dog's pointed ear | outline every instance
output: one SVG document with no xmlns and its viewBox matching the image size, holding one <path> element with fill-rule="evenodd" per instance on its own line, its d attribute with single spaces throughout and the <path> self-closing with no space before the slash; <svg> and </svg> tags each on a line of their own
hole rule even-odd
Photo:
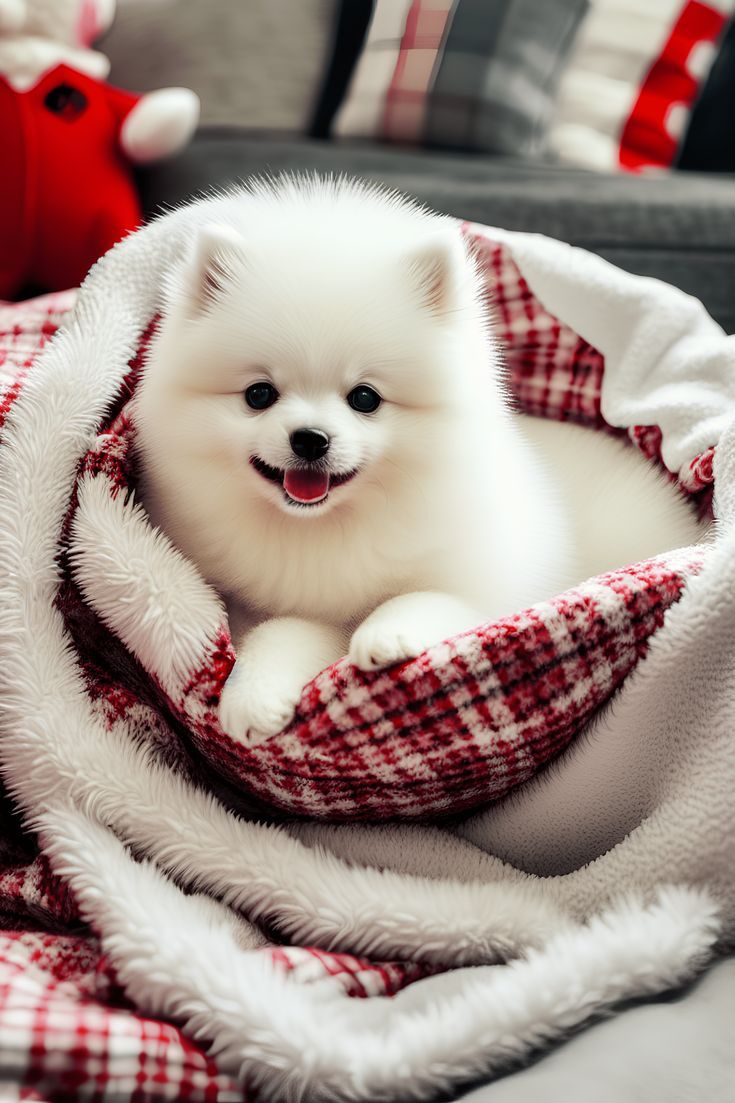
<svg viewBox="0 0 735 1103">
<path fill-rule="evenodd" d="M 237 230 L 225 224 L 211 223 L 200 227 L 189 261 L 185 289 L 191 313 L 200 313 L 217 300 L 231 278 L 237 261 L 244 258 L 244 242 Z"/>
<path fill-rule="evenodd" d="M 456 306 L 458 299 L 458 294 L 467 260 L 463 243 L 459 234 L 446 229 L 438 231 L 409 257 L 409 271 L 426 307 L 433 313 L 440 316 Z"/>
</svg>

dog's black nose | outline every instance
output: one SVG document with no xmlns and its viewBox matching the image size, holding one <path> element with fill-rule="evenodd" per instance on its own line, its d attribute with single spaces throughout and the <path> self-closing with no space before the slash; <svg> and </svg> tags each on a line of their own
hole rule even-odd
<svg viewBox="0 0 735 1103">
<path fill-rule="evenodd" d="M 329 449 L 330 439 L 327 434 L 317 429 L 305 428 L 294 431 L 289 438 L 292 450 L 297 457 L 309 461 L 314 461 L 323 457 Z"/>
</svg>

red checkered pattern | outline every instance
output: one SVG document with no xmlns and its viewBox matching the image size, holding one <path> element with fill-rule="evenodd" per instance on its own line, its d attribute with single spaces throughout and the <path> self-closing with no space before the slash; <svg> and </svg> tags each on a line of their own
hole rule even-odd
<svg viewBox="0 0 735 1103">
<path fill-rule="evenodd" d="M 479 226 L 464 223 L 463 230 L 467 242 L 476 256 L 484 276 L 486 301 L 491 313 L 510 388 L 520 408 L 528 414 L 562 420 L 571 420 L 597 427 L 605 425 L 600 410 L 601 392 L 604 363 L 602 355 L 546 309 L 534 296 L 507 248 L 488 237 Z"/>
<path fill-rule="evenodd" d="M 428 93 L 432 84 L 437 58 L 454 4 L 454 0 L 432 0 L 431 4 L 423 0 L 414 0 L 407 13 L 405 27 L 391 81 L 387 89 L 383 116 L 382 135 L 387 140 L 414 142 L 422 136 L 428 104 Z"/>
<path fill-rule="evenodd" d="M 559 752 L 611 695 L 646 652 L 649 637 L 661 625 L 666 609 L 679 598 L 686 578 L 698 569 L 702 556 L 695 554 L 652 561 L 605 575 L 550 601 L 436 646 L 411 663 L 375 674 L 358 673 L 344 660 L 320 674 L 306 690 L 294 722 L 282 733 L 251 750 L 235 745 L 219 731 L 211 707 L 187 716 L 197 747 L 226 774 L 267 803 L 291 812 L 332 820 L 422 818 L 465 811 L 499 797 L 534 774 L 542 764 Z"/>
<path fill-rule="evenodd" d="M 465 223 L 462 228 L 467 242 L 478 259 L 485 283 L 486 301 L 491 313 L 510 389 L 520 409 L 528 414 L 579 423 L 614 432 L 601 415 L 601 396 L 604 362 L 602 354 L 551 313 L 535 298 L 508 250 L 488 236 L 483 227 Z M 714 447 L 691 460 L 687 469 L 679 474 L 678 482 L 681 489 L 690 494 L 711 491 L 713 480 Z M 659 426 L 633 426 L 628 431 L 629 438 L 644 455 L 664 468 L 661 452 L 662 435 Z"/>
<path fill-rule="evenodd" d="M 690 461 L 686 468 L 679 473 L 679 486 L 685 491 L 691 494 L 698 494 L 702 491 L 710 491 L 714 482 L 713 463 L 714 465 L 715 447 L 710 447 Z M 636 446 L 650 459 L 654 460 L 663 466 L 661 450 L 662 442 L 662 434 L 658 426 L 635 426 L 629 430 L 629 436 Z"/>
<path fill-rule="evenodd" d="M 24 931 L 0 932 L 0 1064 L 3 1080 L 17 1083 L 21 1099 L 74 1103 L 78 1100 L 144 1103 L 173 1099 L 204 1103 L 243 1100 L 242 1089 L 230 1077 L 220 1073 L 215 1062 L 171 1024 L 139 1015 L 126 999 L 95 939 L 86 935 Z M 269 954 L 277 965 L 306 985 L 330 976 L 339 977 L 348 995 L 359 998 L 392 995 L 410 981 L 427 974 L 427 969 L 393 964 L 372 964 L 346 954 L 331 954 L 308 948 L 274 947 L 257 952 Z"/>
<path fill-rule="evenodd" d="M 0 430 L 4 423 L 9 411 L 20 392 L 25 378 L 39 352 L 55 333 L 63 317 L 73 306 L 76 296 L 75 289 L 44 296 L 20 305 L 0 303 Z"/>
<path fill-rule="evenodd" d="M 483 804 L 527 779 L 574 736 L 645 654 L 648 640 L 701 562 L 697 553 L 680 553 L 604 575 L 552 600 L 436 646 L 413 662 L 371 675 L 355 671 L 344 660 L 325 671 L 307 687 L 290 729 L 252 751 L 232 743 L 217 726 L 218 697 L 235 657 L 224 627 L 199 669 L 188 672 L 170 706 L 191 732 L 195 752 L 254 798 L 293 812 L 338 819 L 435 816 Z M 44 1100 L 232 1100 L 242 1098 L 239 1088 L 173 1026 L 141 1015 L 127 1003 L 94 938 L 81 932 L 74 902 L 5 804 L 0 801 L 0 927 L 0 1052 L 3 1077 L 18 1084 L 22 1098 Z M 536 302 L 507 251 L 473 227 L 464 227 L 481 260 L 512 387 L 524 410 L 599 425 L 603 357 Z M 161 690 L 154 673 L 130 686 L 119 673 L 131 667 L 122 645 L 83 601 L 67 572 L 58 599 L 98 714 L 111 725 L 123 721 L 147 736 L 168 766 L 194 775 L 199 767 L 158 709 Z M 352 997 L 390 995 L 427 972 L 412 964 L 378 963 L 308 947 L 272 946 L 262 950 L 303 984 L 337 976 Z M 0 411 L 5 419 L 38 352 L 75 299 L 68 293 L 0 309 Z M 133 362 L 121 396 L 82 466 L 86 475 L 108 479 L 112 494 L 134 478 L 131 425 L 124 408 L 137 378 L 140 357 Z M 693 492 L 712 483 L 710 451 L 693 462 L 683 482 Z M 631 434 L 645 453 L 658 457 L 660 442 L 654 429 Z"/>
<path fill-rule="evenodd" d="M 0 799 L 0 1066 L 3 1082 L 15 1082 L 21 1099 L 74 1103 L 78 1100 L 148 1103 L 174 1099 L 206 1102 L 243 1099 L 242 1090 L 174 1026 L 137 1013 L 124 995 L 94 936 L 79 932 L 80 924 L 67 893 L 48 873 L 44 860 L 35 856 L 32 839 L 10 840 L 16 831 L 8 802 Z M 257 952 L 270 955 L 275 964 L 306 985 L 332 976 L 340 981 L 348 995 L 360 998 L 392 995 L 407 984 L 428 974 L 430 969 L 408 963 L 375 963 L 347 954 L 336 954 L 309 947 L 271 946 Z M 63 926 L 78 932 L 64 934 Z"/>
</svg>

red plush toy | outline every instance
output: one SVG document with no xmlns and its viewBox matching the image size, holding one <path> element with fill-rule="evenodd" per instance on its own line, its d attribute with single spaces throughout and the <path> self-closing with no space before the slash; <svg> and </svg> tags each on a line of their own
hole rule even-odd
<svg viewBox="0 0 735 1103">
<path fill-rule="evenodd" d="M 79 284 L 92 264 L 128 231 L 140 225 L 141 212 L 130 163 L 145 163 L 168 155 L 185 145 L 197 125 L 199 100 L 189 89 L 166 89 L 139 96 L 111 87 L 104 82 L 110 67 L 106 57 L 89 46 L 113 22 L 116 0 L 0 0 L 0 128 L 3 167 L 0 171 L 0 299 L 16 298 L 25 290 L 57 290 Z"/>
</svg>

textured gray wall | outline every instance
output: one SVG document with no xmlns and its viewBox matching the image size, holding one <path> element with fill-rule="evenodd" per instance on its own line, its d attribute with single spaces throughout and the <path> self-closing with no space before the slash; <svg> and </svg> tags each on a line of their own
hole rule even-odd
<svg viewBox="0 0 735 1103">
<path fill-rule="evenodd" d="M 138 92 L 171 85 L 192 87 L 202 99 L 202 123 L 300 130 L 309 122 L 329 53 L 336 0 L 121 0 L 114 26 L 99 46 L 112 60 L 111 82 Z"/>
</svg>

